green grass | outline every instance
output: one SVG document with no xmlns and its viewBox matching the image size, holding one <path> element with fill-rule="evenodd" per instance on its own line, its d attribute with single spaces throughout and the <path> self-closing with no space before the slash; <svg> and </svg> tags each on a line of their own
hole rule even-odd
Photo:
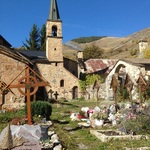
<svg viewBox="0 0 150 150">
<path fill-rule="evenodd" d="M 150 140 L 148 140 L 142 139 L 138 141 L 132 140 L 129 141 L 125 140 L 120 140 L 122 141 L 117 140 L 113 141 L 113 140 L 107 143 L 103 143 L 97 138 L 94 135 L 90 134 L 90 129 L 94 129 L 92 128 L 82 128 L 78 126 L 78 122 L 72 121 L 71 121 L 70 117 L 71 113 L 78 112 L 80 111 L 82 107 L 88 107 L 93 109 L 96 105 L 96 101 L 81 101 L 77 100 L 75 101 L 67 102 L 63 102 L 60 104 L 51 104 L 52 106 L 52 114 L 50 118 L 53 123 L 53 127 L 52 125 L 49 130 L 54 131 L 56 132 L 64 148 L 63 150 L 79 150 L 79 144 L 81 147 L 84 146 L 89 150 L 124 150 L 124 147 L 133 148 L 142 147 L 146 147 L 146 146 L 150 147 Z M 23 116 L 25 115 L 24 110 L 21 111 L 13 113 L 0 114 L 0 119 L 3 115 L 3 118 L 7 118 L 8 120 L 13 117 Z M 7 122 L 0 122 L 0 132 L 9 123 Z M 66 129 L 72 129 L 68 131 Z M 101 105 L 98 106 L 101 107 Z"/>
<path fill-rule="evenodd" d="M 55 130 L 59 137 L 62 144 L 63 144 L 64 148 L 64 150 L 79 150 L 79 144 L 86 146 L 87 146 L 88 150 L 124 150 L 124 147 L 134 148 L 141 147 L 149 146 L 150 148 L 150 140 L 141 139 L 140 141 L 136 141 L 132 140 L 128 141 L 124 140 L 118 141 L 120 140 L 111 141 L 107 143 L 103 143 L 98 139 L 94 136 L 90 134 L 90 129 L 92 128 L 79 128 L 78 126 L 78 122 L 72 121 L 70 119 L 70 114 L 73 112 L 78 112 L 80 111 L 82 107 L 86 107 L 93 108 L 96 106 L 96 102 L 90 101 L 73 101 L 71 102 L 66 102 L 62 103 L 61 107 L 57 107 L 59 106 L 57 104 L 53 104 L 52 107 L 52 114 L 51 119 L 54 123 L 53 127 L 49 130 Z M 72 128 L 72 131 L 67 131 L 66 128 Z M 64 123 L 59 122 L 62 120 L 66 120 L 66 122 Z"/>
<path fill-rule="evenodd" d="M 0 113 L 0 132 L 3 130 L 14 117 L 19 117 L 24 118 L 25 116 L 25 110 L 23 109 L 15 112 L 12 112 Z"/>
</svg>

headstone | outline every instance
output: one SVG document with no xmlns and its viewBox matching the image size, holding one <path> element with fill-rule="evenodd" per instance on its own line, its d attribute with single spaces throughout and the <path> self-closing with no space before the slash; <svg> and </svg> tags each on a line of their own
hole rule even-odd
<svg viewBox="0 0 150 150">
<path fill-rule="evenodd" d="M 59 93 L 58 95 L 57 90 L 54 94 L 56 100 L 57 100 Z"/>
<path fill-rule="evenodd" d="M 8 124 L 8 126 L 6 128 L 4 135 L 2 139 L 2 141 L 0 141 L 0 149 L 8 149 L 8 150 L 13 148 L 13 142 L 12 135 L 10 127 L 10 124 Z"/>
<path fill-rule="evenodd" d="M 46 123 L 46 118 L 42 118 L 42 123 Z"/>
<path fill-rule="evenodd" d="M 42 125 L 40 126 L 41 130 L 41 136 L 40 140 L 43 141 L 48 139 L 48 131 L 49 125 Z"/>
</svg>

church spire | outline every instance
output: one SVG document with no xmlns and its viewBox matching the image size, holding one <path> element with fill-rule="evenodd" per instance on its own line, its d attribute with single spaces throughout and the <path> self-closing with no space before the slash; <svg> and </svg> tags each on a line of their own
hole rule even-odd
<svg viewBox="0 0 150 150">
<path fill-rule="evenodd" d="M 51 0 L 51 4 L 49 16 L 48 20 L 60 20 L 60 17 L 57 4 L 57 0 Z"/>
</svg>

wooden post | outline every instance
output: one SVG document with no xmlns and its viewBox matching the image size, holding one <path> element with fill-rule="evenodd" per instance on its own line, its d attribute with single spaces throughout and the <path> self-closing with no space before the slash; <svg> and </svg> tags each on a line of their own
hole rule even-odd
<svg viewBox="0 0 150 150">
<path fill-rule="evenodd" d="M 132 113 L 134 113 L 133 104 L 132 97 L 132 93 L 131 93 L 133 88 L 133 84 L 134 85 L 128 74 L 126 76 L 125 82 L 125 86 L 129 94 L 129 98 L 131 105 Z"/>
<path fill-rule="evenodd" d="M 116 97 L 118 87 L 119 83 L 118 85 L 118 80 L 117 80 L 115 75 L 113 74 L 110 86 L 110 88 L 114 89 L 113 90 L 113 96 L 115 104 L 115 108 L 116 112 L 118 111 L 117 102 L 117 95 Z"/>
<path fill-rule="evenodd" d="M 31 102 L 30 98 L 32 94 L 33 96 L 37 91 L 39 87 L 44 86 L 49 86 L 49 83 L 45 81 L 43 81 L 45 80 L 41 78 L 43 77 L 41 77 L 33 70 L 28 66 L 19 74 L 18 75 L 15 79 L 11 81 L 11 83 L 6 86 L 3 90 L 5 90 L 11 88 L 17 88 L 21 94 L 26 96 L 27 98 L 27 112 L 28 124 L 30 125 L 32 124 L 31 115 Z M 25 72 L 25 76 L 20 78 L 18 81 L 18 84 L 13 84 L 13 83 L 23 72 L 24 70 Z M 30 75 L 30 71 L 33 75 L 33 76 Z M 24 90 L 20 89 L 23 88 L 24 88 Z M 33 91 L 30 90 L 32 89 Z"/>
<path fill-rule="evenodd" d="M 98 94 L 99 88 L 97 88 L 96 93 L 96 106 L 98 106 Z"/>
<path fill-rule="evenodd" d="M 31 86 L 27 86 L 27 112 L 28 124 L 31 125 L 32 125 L 31 116 L 31 108 L 30 95 L 30 87 Z M 26 71 L 26 73 L 27 79 L 25 80 L 27 80 L 26 83 L 28 85 L 30 84 L 29 77 L 29 67 Z"/>
<path fill-rule="evenodd" d="M 147 86 L 146 80 L 145 82 L 143 75 L 142 77 L 142 75 L 141 73 L 137 81 L 139 91 L 140 105 L 142 104 L 142 93 L 145 93 Z"/>
</svg>

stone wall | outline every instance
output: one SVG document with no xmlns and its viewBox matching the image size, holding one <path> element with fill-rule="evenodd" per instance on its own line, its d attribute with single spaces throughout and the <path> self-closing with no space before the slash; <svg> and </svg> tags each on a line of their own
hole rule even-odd
<svg viewBox="0 0 150 150">
<path fill-rule="evenodd" d="M 71 72 L 74 76 L 78 77 L 78 66 L 77 62 L 73 61 L 69 59 L 64 59 L 64 67 Z"/>
<path fill-rule="evenodd" d="M 18 74 L 24 69 L 25 69 L 25 64 L 21 63 L 21 62 L 14 59 L 10 57 L 0 54 L 0 72 L 1 82 L 3 82 L 7 85 L 11 83 L 13 80 L 15 81 L 11 84 L 16 84 L 18 83 L 18 79 L 21 79 L 19 78 L 25 75 L 25 74 L 20 75 L 16 80 L 15 80 L 14 80 Z M 5 103 L 10 103 L 11 98 L 14 97 L 20 97 L 21 94 L 19 93 L 18 89 L 14 88 L 12 89 L 10 89 L 8 93 L 5 96 Z M 2 104 L 2 96 L 0 93 L 0 104 Z"/>
<path fill-rule="evenodd" d="M 124 68 L 125 72 L 125 76 L 127 74 L 129 75 L 131 79 L 134 84 L 132 92 L 132 97 L 133 99 L 137 99 L 138 97 L 137 89 L 136 85 L 138 84 L 136 82 L 138 79 L 141 72 L 143 76 L 146 77 L 150 72 L 150 70 L 145 70 L 145 68 L 143 67 L 137 66 L 130 63 L 128 63 L 124 61 L 120 60 L 121 61 L 118 61 L 116 65 L 115 65 L 113 69 L 109 74 L 106 79 L 105 84 L 106 89 L 105 90 L 105 98 L 108 100 L 112 100 L 113 98 L 113 92 L 111 88 L 110 89 L 110 85 L 112 78 L 113 74 L 117 74 L 117 76 L 121 68 L 121 66 L 122 66 L 126 67 Z"/>
<path fill-rule="evenodd" d="M 56 92 L 56 90 L 59 95 L 58 94 L 58 99 L 63 98 L 61 97 L 68 99 L 72 99 L 73 95 L 72 91 L 74 87 L 78 87 L 78 97 L 80 96 L 79 89 L 78 80 L 79 79 L 74 76 L 68 71 L 63 67 L 61 63 L 56 65 L 55 67 L 55 63 L 51 63 L 53 64 L 37 64 L 37 67 L 40 71 L 41 76 L 42 76 L 49 82 L 51 87 L 46 87 L 46 90 L 49 91 L 50 89 L 54 92 Z M 61 81 L 62 79 L 64 82 L 64 86 L 61 87 L 60 83 Z M 54 97 L 54 93 L 53 94 L 53 99 Z"/>
<path fill-rule="evenodd" d="M 46 49 L 46 55 L 49 61 L 63 61 L 62 48 L 62 38 L 58 38 L 54 37 L 56 38 L 52 37 L 49 37 L 47 40 L 46 45 L 47 49 L 46 47 L 47 51 Z"/>
</svg>

